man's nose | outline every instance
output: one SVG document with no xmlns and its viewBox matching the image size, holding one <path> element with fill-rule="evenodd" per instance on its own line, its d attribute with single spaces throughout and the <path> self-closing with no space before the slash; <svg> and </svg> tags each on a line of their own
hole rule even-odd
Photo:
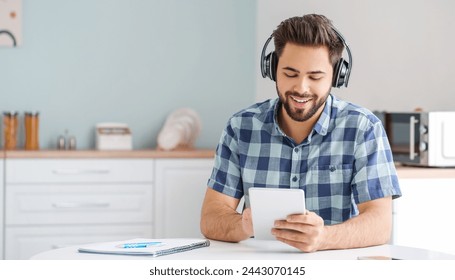
<svg viewBox="0 0 455 280">
<path fill-rule="evenodd" d="M 309 86 L 309 79 L 306 77 L 302 77 L 298 79 L 296 84 L 295 84 L 293 89 L 295 92 L 302 93 L 308 92 L 310 87 Z"/>
</svg>

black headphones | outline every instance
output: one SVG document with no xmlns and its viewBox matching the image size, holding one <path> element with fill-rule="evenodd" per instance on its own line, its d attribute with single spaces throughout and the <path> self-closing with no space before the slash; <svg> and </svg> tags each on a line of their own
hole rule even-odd
<svg viewBox="0 0 455 280">
<path fill-rule="evenodd" d="M 352 66 L 352 58 L 351 54 L 350 49 L 344 38 L 338 30 L 332 27 L 333 30 L 341 40 L 345 46 L 349 59 L 349 63 L 342 58 L 340 58 L 334 67 L 332 87 L 338 88 L 344 85 L 347 88 Z M 278 62 L 278 58 L 277 54 L 273 51 L 267 55 L 265 55 L 266 49 L 269 43 L 272 39 L 274 35 L 271 35 L 264 44 L 261 55 L 261 73 L 263 78 L 268 77 L 272 80 L 276 82 L 276 75 Z"/>
</svg>

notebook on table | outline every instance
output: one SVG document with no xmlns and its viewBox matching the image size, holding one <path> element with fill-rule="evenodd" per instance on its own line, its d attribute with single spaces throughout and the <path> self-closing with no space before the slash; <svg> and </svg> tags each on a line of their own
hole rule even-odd
<svg viewBox="0 0 455 280">
<path fill-rule="evenodd" d="M 98 243 L 94 243 L 83 245 L 77 250 L 81 253 L 117 254 L 126 255 L 147 255 L 155 257 L 177 253 L 200 248 L 209 246 L 211 241 L 204 239 L 187 239 L 183 238 L 167 239 L 151 239 L 137 238 L 128 240 L 120 241 Z"/>
</svg>

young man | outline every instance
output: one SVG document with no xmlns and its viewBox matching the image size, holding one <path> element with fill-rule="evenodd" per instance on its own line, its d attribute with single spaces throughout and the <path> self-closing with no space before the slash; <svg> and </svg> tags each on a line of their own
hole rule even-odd
<svg viewBox="0 0 455 280">
<path fill-rule="evenodd" d="M 267 75 L 276 81 L 278 98 L 256 104 L 233 115 L 224 130 L 216 151 L 215 165 L 208 183 L 208 187 L 202 208 L 201 231 L 207 238 L 233 242 L 238 242 L 254 235 L 249 206 L 248 188 L 252 187 L 301 188 L 305 190 L 307 213 L 300 215 L 289 215 L 286 220 L 276 221 L 271 233 L 279 240 L 306 252 L 321 250 L 362 247 L 386 243 L 390 239 L 392 223 L 392 199 L 401 195 L 389 145 L 381 122 L 368 110 L 338 99 L 330 93 L 332 86 L 346 85 L 350 70 L 348 63 L 341 61 L 344 68 L 339 75 L 339 65 L 345 42 L 341 35 L 326 17 L 319 15 L 305 15 L 284 20 L 273 33 L 275 48 L 275 58 L 271 59 Z M 241 197 L 245 195 L 246 207 L 242 214 L 236 212 Z"/>
</svg>

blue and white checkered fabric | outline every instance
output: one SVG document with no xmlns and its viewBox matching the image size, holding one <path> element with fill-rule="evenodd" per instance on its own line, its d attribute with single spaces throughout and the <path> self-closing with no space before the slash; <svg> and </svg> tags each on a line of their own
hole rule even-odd
<svg viewBox="0 0 455 280">
<path fill-rule="evenodd" d="M 369 111 L 329 95 L 322 114 L 310 134 L 304 142 L 298 145 L 281 131 L 276 120 L 276 114 L 279 104 L 278 99 L 270 100 L 256 104 L 232 116 L 223 132 L 216 151 L 215 162 L 212 174 L 207 185 L 215 190 L 236 198 L 240 198 L 245 195 L 246 206 L 249 207 L 248 191 L 250 187 L 291 188 L 302 188 L 305 192 L 307 209 L 315 212 L 322 217 L 327 225 L 340 223 L 358 214 L 356 204 L 388 196 L 395 198 L 401 196 L 399 185 L 387 136 L 379 119 Z"/>
</svg>

